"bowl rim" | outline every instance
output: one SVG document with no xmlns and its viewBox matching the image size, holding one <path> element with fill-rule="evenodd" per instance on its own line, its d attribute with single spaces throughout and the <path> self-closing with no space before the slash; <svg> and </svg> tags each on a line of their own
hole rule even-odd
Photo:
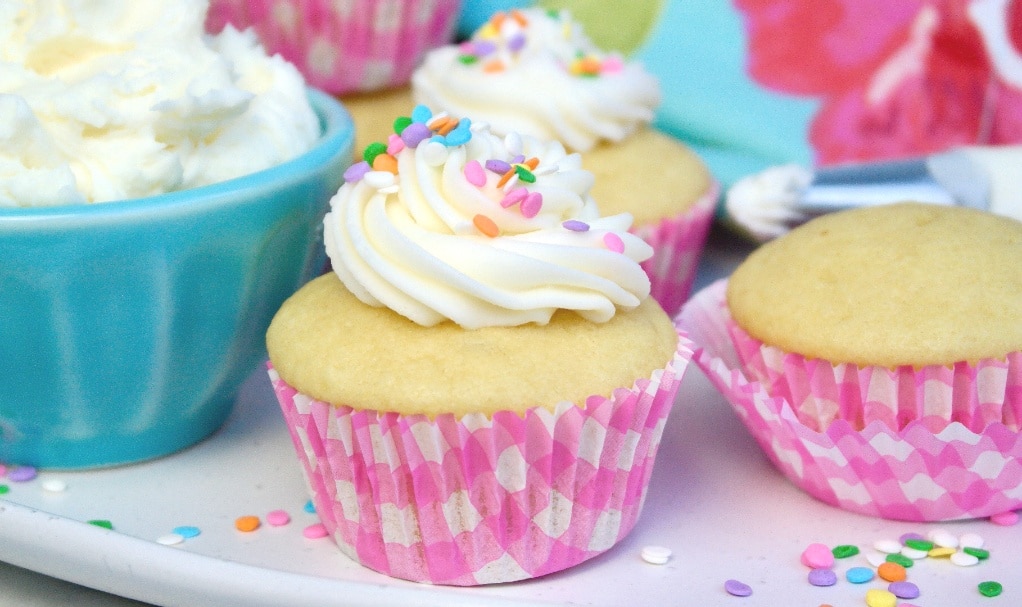
<svg viewBox="0 0 1022 607">
<path fill-rule="evenodd" d="M 318 89 L 306 86 L 306 94 L 321 126 L 321 135 L 309 150 L 281 164 L 217 183 L 135 199 L 94 203 L 25 207 L 0 207 L 0 227 L 5 223 L 34 223 L 58 221 L 87 221 L 120 220 L 139 215 L 176 214 L 176 211 L 191 210 L 207 205 L 219 205 L 224 200 L 249 199 L 268 189 L 277 189 L 284 185 L 298 181 L 319 170 L 344 150 L 350 150 L 354 140 L 354 124 L 349 112 L 338 99 Z"/>
</svg>

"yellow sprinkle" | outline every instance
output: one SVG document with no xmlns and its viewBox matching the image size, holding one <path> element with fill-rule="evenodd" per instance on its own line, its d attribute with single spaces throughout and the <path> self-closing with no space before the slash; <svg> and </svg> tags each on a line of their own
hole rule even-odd
<svg viewBox="0 0 1022 607">
<path fill-rule="evenodd" d="M 485 235 L 492 238 L 499 235 L 499 229 L 495 222 L 490 218 L 482 214 L 478 214 L 473 217 L 473 223 L 478 230 Z"/>
<path fill-rule="evenodd" d="M 897 603 L 897 596 L 888 590 L 874 588 L 867 591 L 865 599 L 867 607 L 896 607 Z"/>
<path fill-rule="evenodd" d="M 239 517 L 235 520 L 235 526 L 237 530 L 244 532 L 250 532 L 258 529 L 261 523 L 257 516 L 247 515 Z"/>
<path fill-rule="evenodd" d="M 931 558 L 936 558 L 949 557 L 955 553 L 956 549 L 952 548 L 942 547 L 935 547 L 928 551 L 927 555 Z"/>
</svg>

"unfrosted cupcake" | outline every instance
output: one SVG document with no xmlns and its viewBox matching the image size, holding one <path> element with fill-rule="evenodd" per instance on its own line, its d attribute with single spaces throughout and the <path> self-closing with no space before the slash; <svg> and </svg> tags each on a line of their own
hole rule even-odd
<svg viewBox="0 0 1022 607">
<path fill-rule="evenodd" d="M 714 284 L 687 304 L 679 319 L 703 349 L 696 359 L 731 402 L 773 462 L 798 485 L 820 499 L 850 510 L 891 518 L 922 521 L 989 516 L 1022 507 L 1022 307 L 1022 223 L 976 210 L 914 203 L 903 203 L 822 216 L 755 250 L 725 283 Z"/>
<path fill-rule="evenodd" d="M 377 90 L 405 85 L 426 51 L 449 42 L 453 37 L 461 0 L 348 0 L 337 2 L 326 0 L 211 0 L 206 26 L 209 31 L 218 32 L 228 23 L 239 29 L 253 28 L 269 52 L 278 53 L 301 71 L 311 86 L 335 94 Z"/>
<path fill-rule="evenodd" d="M 689 342 L 648 295 L 649 281 L 638 263 L 652 253 L 646 243 L 628 232 L 629 216 L 599 217 L 589 191 L 593 177 L 560 144 L 515 137 L 500 138 L 464 119 L 454 122 L 419 106 L 410 116 L 396 121 L 396 133 L 366 151 L 369 160 L 350 169 L 325 221 L 325 242 L 335 270 L 304 287 L 279 310 L 266 336 L 273 382 L 322 521 L 345 554 L 367 566 L 394 577 L 441 584 L 468 585 L 511 581 L 563 570 L 609 549 L 629 532 L 639 515 L 665 421 L 690 356 Z"/>
<path fill-rule="evenodd" d="M 598 176 L 592 193 L 605 213 L 630 212 L 635 219 L 633 231 L 651 243 L 656 254 L 642 265 L 652 279 L 652 294 L 672 315 L 687 297 L 716 203 L 718 187 L 702 161 L 683 143 L 650 127 L 661 98 L 658 80 L 638 64 L 596 47 L 568 11 L 523 10 L 497 13 L 465 42 L 432 50 L 412 76 L 412 93 L 415 100 L 455 116 L 469 115 L 490 125 L 496 134 L 514 132 L 562 142 L 569 151 L 582 153 L 584 167 Z"/>
</svg>

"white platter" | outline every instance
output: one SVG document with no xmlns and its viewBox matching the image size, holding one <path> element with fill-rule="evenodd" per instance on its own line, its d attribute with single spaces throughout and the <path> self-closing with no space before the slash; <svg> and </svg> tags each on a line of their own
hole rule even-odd
<svg viewBox="0 0 1022 607">
<path fill-rule="evenodd" d="M 45 474 L 24 484 L 3 480 L 11 489 L 0 501 L 0 561 L 43 574 L 41 585 L 71 583 L 158 605 L 198 607 L 320 606 L 373 607 L 388 605 L 503 606 L 584 605 L 613 607 L 629 605 L 863 605 L 867 589 L 887 586 L 878 581 L 856 586 L 840 578 L 835 587 L 811 587 L 798 557 L 809 543 L 854 544 L 865 550 L 876 540 L 942 527 L 954 533 L 976 532 L 985 538 L 992 558 L 968 569 L 930 558 L 909 569 L 909 579 L 921 587 L 923 595 L 910 603 L 923 606 L 1022 605 L 1022 525 L 1003 527 L 984 520 L 928 525 L 875 519 L 845 512 L 816 501 L 794 487 L 770 465 L 725 402 L 695 366 L 690 366 L 664 436 L 643 514 L 632 534 L 609 552 L 570 570 L 531 581 L 480 588 L 444 588 L 390 579 L 351 562 L 328 539 L 308 540 L 301 533 L 316 517 L 302 510 L 308 495 L 265 373 L 255 372 L 241 391 L 234 414 L 221 431 L 192 449 L 152 462 L 99 471 Z M 202 534 L 174 547 L 154 541 L 182 524 L 199 527 Z M 639 558 L 643 546 L 662 545 L 674 551 L 667 565 L 651 565 Z M 699 285 L 720 275 L 732 262 L 710 250 Z M 731 577 L 749 584 L 754 594 L 745 600 L 726 595 L 722 585 Z M 233 520 L 248 513 L 264 519 L 263 527 L 249 534 L 236 531 Z M 1002 582 L 1005 592 L 995 600 L 980 596 L 976 584 L 987 579 Z M 278 508 L 290 512 L 293 522 L 280 528 L 265 524 L 265 514 Z M 838 563 L 837 573 L 866 562 L 862 555 Z M 45 480 L 57 478 L 67 484 L 63 492 L 46 491 Z M 95 519 L 111 520 L 113 531 L 84 522 Z M 74 604 L 41 598 L 32 605 Z"/>
</svg>

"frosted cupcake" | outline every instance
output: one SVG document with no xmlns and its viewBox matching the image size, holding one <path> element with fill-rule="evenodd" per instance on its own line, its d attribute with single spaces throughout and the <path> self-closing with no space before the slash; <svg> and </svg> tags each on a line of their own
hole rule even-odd
<svg viewBox="0 0 1022 607">
<path fill-rule="evenodd" d="M 688 342 L 648 294 L 649 280 L 638 263 L 652 254 L 648 244 L 628 232 L 628 215 L 600 217 L 589 193 L 593 177 L 559 144 L 514 136 L 497 137 L 466 119 L 456 121 L 417 106 L 411 116 L 396 121 L 396 133 L 366 151 L 367 160 L 350 168 L 325 220 L 325 242 L 335 270 L 304 287 L 279 310 L 267 334 L 273 382 L 322 521 L 346 555 L 385 574 L 415 581 L 459 585 L 507 582 L 562 570 L 608 550 L 628 533 L 639 516 L 664 424 L 691 353 Z"/>
<path fill-rule="evenodd" d="M 816 497 L 849 510 L 896 519 L 926 521 L 989 516 L 1022 507 L 1022 445 L 1018 438 L 1022 412 L 1022 223 L 970 209 L 905 203 L 825 215 L 754 251 L 727 281 L 715 284 L 689 302 L 679 318 L 703 349 L 696 360 L 731 402 L 773 462 L 797 484 Z"/>
<path fill-rule="evenodd" d="M 582 153 L 584 167 L 597 175 L 593 193 L 604 213 L 630 212 L 634 218 L 634 231 L 652 244 L 656 255 L 643 264 L 652 281 L 652 295 L 673 315 L 688 295 L 699 254 L 713 215 L 718 188 L 702 161 L 684 144 L 650 127 L 661 98 L 658 81 L 637 63 L 626 61 L 619 54 L 598 49 L 567 11 L 524 10 L 496 14 L 462 44 L 445 46 L 428 53 L 421 67 L 412 76 L 412 94 L 416 101 L 457 116 L 469 115 L 490 125 L 495 133 L 515 132 L 562 142 L 569 151 Z"/>
<path fill-rule="evenodd" d="M 449 42 L 453 37 L 460 6 L 460 0 L 349 0 L 345 2 L 331 2 L 327 0 L 269 0 L 258 2 L 246 0 L 211 0 L 206 26 L 210 32 L 219 32 L 228 22 L 241 30 L 252 26 L 269 52 L 279 54 L 298 68 L 311 86 L 335 94 L 371 91 L 405 85 L 426 51 Z"/>
</svg>

